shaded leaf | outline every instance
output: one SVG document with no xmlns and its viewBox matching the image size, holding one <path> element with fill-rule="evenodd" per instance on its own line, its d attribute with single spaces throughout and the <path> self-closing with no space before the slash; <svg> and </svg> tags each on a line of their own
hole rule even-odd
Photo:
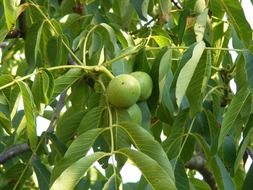
<svg viewBox="0 0 253 190">
<path fill-rule="evenodd" d="M 69 88 L 72 84 L 82 77 L 84 73 L 83 70 L 79 69 L 71 69 L 64 74 L 56 79 L 55 80 L 55 85 L 54 92 L 52 96 L 52 99 L 59 95 L 61 93 L 65 90 Z"/>
<path fill-rule="evenodd" d="M 235 188 L 231 178 L 220 158 L 216 155 L 212 160 L 211 163 L 213 174 L 220 189 L 229 190 L 235 190 Z"/>
<path fill-rule="evenodd" d="M 253 165 L 252 163 L 249 169 L 243 184 L 242 190 L 247 190 L 252 188 L 253 184 L 253 179 L 252 181 L 253 175 Z"/>
<path fill-rule="evenodd" d="M 39 185 L 40 190 L 48 190 L 49 188 L 50 173 L 46 167 L 46 166 L 41 163 L 40 160 L 36 159 L 33 159 L 32 162 L 33 168 L 37 177 L 37 178 Z"/>
<path fill-rule="evenodd" d="M 225 137 L 228 133 L 235 125 L 236 122 L 243 107 L 245 102 L 251 94 L 250 95 L 250 91 L 246 88 L 244 88 L 240 90 L 232 100 L 232 101 L 227 110 L 224 114 L 220 132 L 218 142 L 218 148 L 222 146 Z"/>
</svg>

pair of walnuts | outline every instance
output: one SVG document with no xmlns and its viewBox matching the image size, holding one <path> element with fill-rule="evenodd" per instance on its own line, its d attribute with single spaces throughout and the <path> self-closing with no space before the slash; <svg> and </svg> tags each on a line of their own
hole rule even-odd
<svg viewBox="0 0 253 190">
<path fill-rule="evenodd" d="M 153 85 L 151 77 L 146 73 L 141 71 L 137 71 L 129 74 L 122 74 L 117 76 L 110 81 L 107 88 L 107 94 L 109 103 L 114 106 L 118 108 L 127 108 L 133 105 L 138 101 L 143 101 L 147 100 L 150 96 L 152 92 Z"/>
</svg>

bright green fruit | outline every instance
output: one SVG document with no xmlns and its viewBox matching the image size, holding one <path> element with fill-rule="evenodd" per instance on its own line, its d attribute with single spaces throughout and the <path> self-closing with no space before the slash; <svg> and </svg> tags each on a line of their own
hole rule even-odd
<svg viewBox="0 0 253 190">
<path fill-rule="evenodd" d="M 148 99 L 150 96 L 152 92 L 153 84 L 151 77 L 146 73 L 141 71 L 137 71 L 130 74 L 133 76 L 139 81 L 141 89 L 141 94 L 139 100 L 143 101 Z"/>
<path fill-rule="evenodd" d="M 133 105 L 127 109 L 127 111 L 132 121 L 140 125 L 141 125 L 142 121 L 142 113 L 138 105 L 136 104 Z"/>
<path fill-rule="evenodd" d="M 126 74 L 121 74 L 112 79 L 109 83 L 107 89 L 107 93 L 109 102 L 114 106 L 120 108 L 126 108 L 131 106 L 136 103 L 140 96 L 141 90 L 140 85 L 137 79 L 136 80 L 133 76 Z"/>
</svg>

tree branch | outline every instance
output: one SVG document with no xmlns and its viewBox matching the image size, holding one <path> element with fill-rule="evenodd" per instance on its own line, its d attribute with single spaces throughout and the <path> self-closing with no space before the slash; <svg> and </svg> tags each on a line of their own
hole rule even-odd
<svg viewBox="0 0 253 190">
<path fill-rule="evenodd" d="M 182 9 L 182 5 L 180 1 L 179 0 L 175 1 L 176 0 L 171 0 L 171 1 L 178 9 Z"/>
<path fill-rule="evenodd" d="M 218 190 L 217 184 L 213 175 L 205 165 L 206 164 L 206 160 L 200 155 L 195 155 L 186 163 L 185 167 L 192 170 L 197 170 L 203 177 L 203 178 L 208 184 L 211 188 L 213 190 Z"/>
<path fill-rule="evenodd" d="M 30 148 L 27 143 L 23 143 L 23 144 L 14 145 L 14 146 L 9 149 L 8 149 L 0 154 L 0 164 L 2 164 L 16 156 L 28 151 L 30 151 Z"/>
</svg>

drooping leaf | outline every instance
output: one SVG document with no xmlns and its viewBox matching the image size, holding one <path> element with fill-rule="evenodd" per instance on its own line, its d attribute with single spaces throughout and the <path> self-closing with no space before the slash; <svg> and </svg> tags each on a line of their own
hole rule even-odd
<svg viewBox="0 0 253 190">
<path fill-rule="evenodd" d="M 131 3 L 136 10 L 138 15 L 140 18 L 141 19 L 145 21 L 147 21 L 147 14 L 148 10 L 149 0 L 131 0 Z"/>
<path fill-rule="evenodd" d="M 228 15 L 229 22 L 232 24 L 238 36 L 243 42 L 246 46 L 247 48 L 251 39 L 252 41 L 252 35 L 251 28 L 244 14 L 243 8 L 242 8 L 240 3 L 236 0 L 223 0 L 219 1 L 221 5 Z"/>
<path fill-rule="evenodd" d="M 35 150 L 35 149 L 37 145 L 37 141 L 36 126 L 36 117 L 35 113 L 36 113 L 35 109 L 35 105 L 34 103 L 32 94 L 30 89 L 27 84 L 22 81 L 20 81 L 16 83 L 18 83 L 23 100 L 23 101 L 25 116 L 27 123 L 27 135 L 32 149 Z"/>
<path fill-rule="evenodd" d="M 70 69 L 70 70 L 65 73 L 65 74 L 61 76 L 56 79 L 55 80 L 55 85 L 54 92 L 52 96 L 52 100 L 54 98 L 65 90 L 69 88 L 72 84 L 83 76 L 83 71 L 79 69 Z"/>
<path fill-rule="evenodd" d="M 252 181 L 253 173 L 253 165 L 252 163 L 249 169 L 243 184 L 242 189 L 243 190 L 247 190 L 252 188 L 253 184 L 253 179 Z"/>
<path fill-rule="evenodd" d="M 205 9 L 197 18 L 195 25 L 194 24 L 194 29 L 196 37 L 196 41 L 199 42 L 203 40 L 204 35 L 207 21 L 208 15 L 208 9 Z"/>
<path fill-rule="evenodd" d="M 122 122 L 117 126 L 125 130 L 136 147 L 139 150 L 146 154 L 153 159 L 169 174 L 170 178 L 174 181 L 174 176 L 171 165 L 167 157 L 167 156 L 162 147 L 157 141 L 155 141 L 153 136 L 144 129 L 136 124 L 127 122 Z"/>
<path fill-rule="evenodd" d="M 244 51 L 243 54 L 245 61 L 245 67 L 242 67 L 243 70 L 243 68 L 245 69 L 247 74 L 246 73 L 245 78 L 247 78 L 247 82 L 251 90 L 252 88 L 253 90 L 253 77 L 251 73 L 253 72 L 253 65 L 251 64 L 253 60 L 253 55 L 252 53 L 248 51 Z"/>
<path fill-rule="evenodd" d="M 40 22 L 33 24 L 27 32 L 27 36 L 25 40 L 26 40 L 25 53 L 28 64 L 29 64 L 34 67 L 35 67 L 38 61 L 38 55 L 41 50 L 40 51 L 40 46 L 42 35 L 43 30 L 44 26 L 44 22 Z"/>
<path fill-rule="evenodd" d="M 238 118 L 240 113 L 242 110 L 244 104 L 247 99 L 251 94 L 249 90 L 246 88 L 244 88 L 240 90 L 232 100 L 232 101 L 227 110 L 224 114 L 220 132 L 218 142 L 218 148 L 222 146 L 225 137 L 228 133 L 234 126 Z"/>
<path fill-rule="evenodd" d="M 7 27 L 9 31 L 14 28 L 16 24 L 17 11 L 18 6 L 17 1 L 2 0 L 3 4 L 5 18 Z"/>
<path fill-rule="evenodd" d="M 241 143 L 240 144 L 238 151 L 237 156 L 235 161 L 233 170 L 235 174 L 242 160 L 248 145 L 249 144 L 252 137 L 253 132 L 253 128 L 251 127 L 247 133 L 244 137 Z M 250 126 L 252 126 L 253 123 L 253 119 L 252 114 L 247 124 L 246 128 Z"/>
<path fill-rule="evenodd" d="M 56 130 L 56 134 L 60 141 L 65 142 L 66 142 L 72 138 L 76 132 L 83 116 L 84 115 L 83 112 L 73 110 L 74 109 L 70 109 L 72 108 L 68 109 L 60 119 L 57 125 Z"/>
<path fill-rule="evenodd" d="M 174 181 L 171 177 L 156 161 L 145 154 L 141 152 L 133 150 L 129 148 L 123 148 L 116 151 L 116 152 L 124 155 L 128 157 L 140 170 L 149 183 L 154 189 L 159 190 L 167 189 L 170 190 L 176 190 L 175 182 Z"/>
<path fill-rule="evenodd" d="M 47 169 L 45 165 L 42 164 L 40 160 L 36 159 L 33 159 L 32 162 L 33 168 L 37 177 L 37 178 L 39 185 L 40 190 L 48 190 L 49 188 L 50 173 L 48 169 Z"/>
<path fill-rule="evenodd" d="M 235 188 L 231 178 L 227 170 L 219 157 L 216 154 L 212 160 L 211 162 L 212 170 L 214 176 L 218 185 L 221 189 L 228 190 L 235 190 Z"/>
<path fill-rule="evenodd" d="M 192 56 L 184 66 L 181 70 L 177 80 L 176 87 L 176 93 L 177 103 L 179 107 L 181 103 L 185 94 L 194 74 L 196 68 L 203 52 L 205 48 L 205 43 L 202 41 L 201 41 L 197 43 L 193 50 Z"/>
<path fill-rule="evenodd" d="M 94 107 L 94 108 L 87 112 L 82 119 L 78 128 L 77 134 L 79 135 L 91 129 L 93 129 L 98 128 L 102 119 L 103 114 L 104 110 L 104 108 L 102 107 Z"/>
<path fill-rule="evenodd" d="M 51 178 L 51 183 L 55 181 L 61 174 L 61 173 L 69 167 L 75 162 L 85 156 L 88 151 L 97 138 L 105 129 L 99 128 L 95 129 L 94 129 L 87 131 L 88 132 L 82 134 L 74 140 L 64 155 L 64 157 L 57 163 L 56 164 L 53 170 Z"/>
<path fill-rule="evenodd" d="M 207 52 L 204 52 L 196 68 L 192 78 L 186 92 L 187 97 L 189 101 L 191 114 L 194 115 L 198 112 L 200 112 L 202 108 L 202 104 L 206 89 L 211 73 L 211 62 L 212 60 L 210 51 L 205 51 Z"/>
<path fill-rule="evenodd" d="M 64 36 L 60 35 L 61 36 L 52 36 L 49 40 L 47 46 L 47 53 L 48 59 L 50 66 L 65 65 L 67 62 L 67 50 L 65 46 L 63 44 L 63 39 L 68 46 L 68 43 L 66 43 L 67 40 L 65 40 Z"/>
<path fill-rule="evenodd" d="M 12 76 L 7 74 L 4 74 L 0 76 L 0 88 L 9 83 L 12 82 L 13 78 Z"/>
<path fill-rule="evenodd" d="M 191 187 L 189 187 L 189 182 L 186 174 L 184 165 L 182 161 L 180 160 L 178 160 L 176 164 L 174 172 L 175 172 L 176 185 L 177 189 L 178 190 L 187 190 Z"/>
<path fill-rule="evenodd" d="M 50 190 L 60 190 L 58 189 L 64 190 L 68 190 L 73 189 L 83 176 L 85 173 L 92 165 L 93 164 L 100 159 L 108 155 L 108 153 L 100 152 L 96 152 L 96 153 L 84 157 L 75 162 L 74 162 L 60 174 L 60 176 L 54 181 L 53 182 L 50 188 Z"/>
<path fill-rule="evenodd" d="M 190 183 L 194 186 L 196 190 L 211 190 L 210 186 L 203 180 L 202 180 L 195 178 L 190 178 Z"/>
<path fill-rule="evenodd" d="M 32 87 L 32 91 L 35 103 L 38 108 L 40 107 L 40 103 L 48 104 L 53 92 L 54 88 L 54 80 L 52 75 L 49 71 L 45 70 L 41 70 L 35 77 L 34 82 Z"/>
</svg>

